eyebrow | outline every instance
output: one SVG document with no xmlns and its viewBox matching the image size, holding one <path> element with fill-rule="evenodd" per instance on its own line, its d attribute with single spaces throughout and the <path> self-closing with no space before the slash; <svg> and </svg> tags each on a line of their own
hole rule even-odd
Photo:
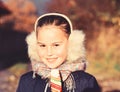
<svg viewBox="0 0 120 92">
<path fill-rule="evenodd" d="M 54 42 L 51 44 L 62 43 L 62 41 L 61 41 L 59 42 Z M 40 44 L 44 44 L 46 43 L 39 42 L 39 41 L 36 43 Z"/>
<path fill-rule="evenodd" d="M 37 44 L 44 44 L 44 43 L 37 41 Z"/>
</svg>

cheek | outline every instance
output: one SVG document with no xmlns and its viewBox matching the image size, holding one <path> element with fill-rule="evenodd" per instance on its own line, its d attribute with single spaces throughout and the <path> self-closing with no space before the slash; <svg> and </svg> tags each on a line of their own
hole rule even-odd
<svg viewBox="0 0 120 92">
<path fill-rule="evenodd" d="M 40 57 L 42 56 L 42 55 L 40 51 L 38 50 L 37 50 L 39 58 Z"/>
<path fill-rule="evenodd" d="M 67 47 L 64 47 L 62 48 L 57 51 L 58 55 L 58 56 L 62 57 L 66 57 L 67 55 Z"/>
<path fill-rule="evenodd" d="M 40 58 L 44 56 L 45 54 L 46 53 L 42 50 L 38 48 L 37 50 L 38 54 L 38 55 Z"/>
</svg>

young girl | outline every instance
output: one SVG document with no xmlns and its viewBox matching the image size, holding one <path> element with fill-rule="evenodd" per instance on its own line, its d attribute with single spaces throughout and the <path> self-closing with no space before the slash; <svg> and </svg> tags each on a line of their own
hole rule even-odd
<svg viewBox="0 0 120 92">
<path fill-rule="evenodd" d="M 84 36 L 83 32 L 75 30 L 73 32 L 72 25 L 72 24 L 68 17 L 62 14 L 56 13 L 48 13 L 41 16 L 36 20 L 35 25 L 35 30 L 29 35 L 28 35 L 26 40 L 28 44 L 28 53 L 31 60 L 32 67 L 33 71 L 27 73 L 21 76 L 17 90 L 17 92 L 100 92 L 100 89 L 96 80 L 95 77 L 85 72 L 86 66 L 85 50 L 84 45 Z"/>
</svg>

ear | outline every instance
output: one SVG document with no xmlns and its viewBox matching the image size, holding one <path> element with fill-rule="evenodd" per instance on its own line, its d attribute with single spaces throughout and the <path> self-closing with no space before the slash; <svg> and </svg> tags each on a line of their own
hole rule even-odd
<svg viewBox="0 0 120 92">
<path fill-rule="evenodd" d="M 72 31 L 72 33 L 70 35 L 69 40 L 68 53 L 67 61 L 71 61 L 69 62 L 74 61 L 80 58 L 81 57 L 85 57 L 85 49 L 84 45 L 85 35 L 82 31 L 78 30 L 76 30 Z"/>
</svg>

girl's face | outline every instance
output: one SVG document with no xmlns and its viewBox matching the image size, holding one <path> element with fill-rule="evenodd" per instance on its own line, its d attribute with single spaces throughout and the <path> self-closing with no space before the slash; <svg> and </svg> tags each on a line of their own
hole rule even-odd
<svg viewBox="0 0 120 92">
<path fill-rule="evenodd" d="M 59 27 L 52 25 L 46 25 L 48 26 L 44 26 L 40 28 L 38 28 L 38 35 L 37 39 L 38 47 L 38 54 L 40 58 L 40 60 L 50 68 L 56 68 L 60 66 L 66 59 L 67 55 L 68 39 L 68 37 L 65 32 L 60 29 Z"/>
</svg>

